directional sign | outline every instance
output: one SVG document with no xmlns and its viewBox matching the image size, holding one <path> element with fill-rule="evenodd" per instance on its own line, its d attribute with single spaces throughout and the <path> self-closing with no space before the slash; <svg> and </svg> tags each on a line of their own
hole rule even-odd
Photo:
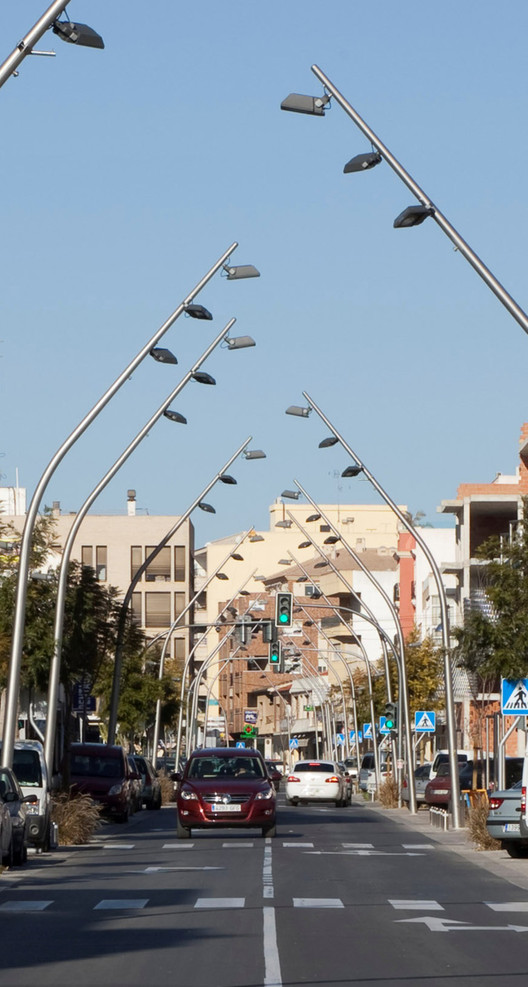
<svg viewBox="0 0 528 987">
<path fill-rule="evenodd" d="M 504 714 L 528 716 L 528 679 L 516 679 L 514 680 L 502 679 L 501 682 L 502 713 Z"/>
<path fill-rule="evenodd" d="M 290 751 L 291 750 L 297 749 L 299 745 L 298 743 L 298 739 L 296 738 L 291 738 L 289 744 Z"/>
<path fill-rule="evenodd" d="M 391 732 L 386 726 L 386 719 L 388 719 L 384 716 L 380 716 L 379 729 L 380 734 L 383 734 L 387 735 L 391 733 Z"/>
<path fill-rule="evenodd" d="M 364 739 L 372 739 L 373 735 L 372 730 L 372 723 L 364 723 L 363 726 L 363 735 Z"/>
<path fill-rule="evenodd" d="M 356 734 L 355 730 L 350 730 L 349 735 L 350 742 L 355 742 L 356 738 Z M 360 730 L 358 733 L 358 741 L 362 743 L 363 735 L 361 731 Z"/>
<path fill-rule="evenodd" d="M 250 724 L 257 724 L 258 720 L 258 712 L 254 710 L 245 710 L 244 715 L 244 722 Z"/>
<path fill-rule="evenodd" d="M 235 747 L 238 748 L 245 748 L 245 742 L 239 741 L 235 743 Z"/>
<path fill-rule="evenodd" d="M 429 732 L 434 733 L 436 728 L 436 713 L 433 711 L 415 711 L 415 731 L 418 732 L 425 733 Z"/>
</svg>

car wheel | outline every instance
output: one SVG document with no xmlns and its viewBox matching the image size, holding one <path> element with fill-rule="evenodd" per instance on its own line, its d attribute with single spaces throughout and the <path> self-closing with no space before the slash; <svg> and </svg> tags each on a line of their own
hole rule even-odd
<svg viewBox="0 0 528 987">
<path fill-rule="evenodd" d="M 262 826 L 262 836 L 265 837 L 276 838 L 276 823 L 270 826 Z"/>
<path fill-rule="evenodd" d="M 162 798 L 161 791 L 160 791 L 156 800 L 153 806 L 154 810 L 160 810 L 162 806 Z"/>
<path fill-rule="evenodd" d="M 292 799 L 288 801 L 290 801 L 290 805 L 297 807 L 299 804 L 299 800 L 297 799 Z"/>
<path fill-rule="evenodd" d="M 46 853 L 50 851 L 51 847 L 51 827 L 49 824 L 42 842 L 40 846 L 41 851 Z"/>
<path fill-rule="evenodd" d="M 179 818 L 177 820 L 177 839 L 189 839 L 191 835 L 191 830 L 181 825 Z"/>
<path fill-rule="evenodd" d="M 518 843 L 511 841 L 503 841 L 502 848 L 506 850 L 509 856 L 516 859 L 528 857 L 528 847 L 524 845 L 519 845 Z"/>
</svg>

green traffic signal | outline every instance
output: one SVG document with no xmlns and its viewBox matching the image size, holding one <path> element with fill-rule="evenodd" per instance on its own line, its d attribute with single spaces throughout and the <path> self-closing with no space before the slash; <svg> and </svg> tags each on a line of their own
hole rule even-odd
<svg viewBox="0 0 528 987">
<path fill-rule="evenodd" d="M 279 665 L 281 660 L 281 645 L 280 641 L 270 642 L 269 651 L 269 658 L 270 664 Z"/>
<path fill-rule="evenodd" d="M 293 620 L 293 594 L 289 592 L 278 592 L 276 596 L 276 602 L 275 625 L 278 627 L 291 627 Z"/>
<path fill-rule="evenodd" d="M 391 731 L 396 731 L 398 726 L 398 707 L 397 703 L 389 702 L 385 704 L 385 729 Z"/>
</svg>

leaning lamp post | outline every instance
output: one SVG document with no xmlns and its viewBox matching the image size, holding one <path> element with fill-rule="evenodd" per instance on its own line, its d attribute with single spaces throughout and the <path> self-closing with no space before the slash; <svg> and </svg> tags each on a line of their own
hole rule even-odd
<svg viewBox="0 0 528 987">
<path fill-rule="evenodd" d="M 52 476 L 66 454 L 140 364 L 157 346 L 158 342 L 184 311 L 196 318 L 213 318 L 207 310 L 192 304 L 195 297 L 216 273 L 228 263 L 231 255 L 238 245 L 235 241 L 223 254 L 116 379 L 61 445 L 47 466 L 38 483 L 29 506 L 21 539 L 13 624 L 11 652 L 8 677 L 3 738 L 3 757 L 5 766 L 11 766 L 15 739 L 25 620 L 25 611 L 30 561 L 31 542 L 41 500 Z"/>
<path fill-rule="evenodd" d="M 313 409 L 333 434 L 320 443 L 320 447 L 329 447 L 339 443 L 354 461 L 354 466 L 346 468 L 342 476 L 353 476 L 363 474 L 395 514 L 403 526 L 411 533 L 422 550 L 430 566 L 437 588 L 440 603 L 444 669 L 444 679 L 449 758 L 452 789 L 453 815 L 453 825 L 455 829 L 461 828 L 460 797 L 456 736 L 456 723 L 450 650 L 449 617 L 446 593 L 439 567 L 427 543 L 414 527 L 408 515 L 404 514 L 333 425 L 307 393 L 303 391 L 303 396 L 310 407 L 290 406 L 285 413 L 299 417 L 307 417 Z"/>
<path fill-rule="evenodd" d="M 65 10 L 70 0 L 56 0 L 47 9 L 31 29 L 21 40 L 0 66 L 0 88 L 11 75 L 18 75 L 17 68 L 26 56 L 34 54 L 54 55 L 54 52 L 34 52 L 34 46 L 49 28 L 63 41 L 80 46 L 101 49 L 105 48 L 102 37 L 95 31 L 86 25 L 69 21 L 60 21 L 59 17 Z"/>
<path fill-rule="evenodd" d="M 448 237 L 526 333 L 528 333 L 528 316 L 457 231 L 434 203 L 393 155 L 317 65 L 312 65 L 312 71 L 324 87 L 323 95 L 316 97 L 292 93 L 281 103 L 281 109 L 316 116 L 325 116 L 325 109 L 333 98 L 370 142 L 375 150 L 354 156 L 343 168 L 346 174 L 368 170 L 385 160 L 418 201 L 418 205 L 409 206 L 396 218 L 393 224 L 395 228 L 405 228 L 419 225 L 430 216 Z"/>
</svg>

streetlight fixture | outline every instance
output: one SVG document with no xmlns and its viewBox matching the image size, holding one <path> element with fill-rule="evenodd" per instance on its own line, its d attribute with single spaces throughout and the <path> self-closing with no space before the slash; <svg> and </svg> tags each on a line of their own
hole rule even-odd
<svg viewBox="0 0 528 987">
<path fill-rule="evenodd" d="M 266 453 L 261 450 L 247 450 L 243 453 L 245 460 L 250 460 L 261 459 L 266 458 Z M 258 537 L 250 540 L 262 540 Z"/>
<path fill-rule="evenodd" d="M 456 722 L 450 650 L 449 615 L 446 592 L 441 573 L 433 554 L 427 543 L 413 525 L 408 515 L 404 514 L 381 486 L 369 470 L 307 393 L 303 391 L 303 396 L 340 443 L 405 527 L 413 536 L 423 552 L 430 566 L 437 587 L 441 613 L 441 626 L 443 645 L 444 679 L 446 714 L 448 733 L 449 765 L 452 782 L 453 824 L 455 829 L 461 828 L 460 795 L 457 754 L 456 733 Z M 305 496 L 305 491 L 297 484 Z"/>
<path fill-rule="evenodd" d="M 430 216 L 433 216 L 435 211 L 432 207 L 428 207 L 424 205 L 411 205 L 402 211 L 396 218 L 393 223 L 393 228 L 409 228 L 420 225 Z"/>
<path fill-rule="evenodd" d="M 367 170 L 372 168 L 381 163 L 382 158 L 379 152 L 375 151 L 356 155 L 346 163 L 342 171 L 346 174 Z"/>
<path fill-rule="evenodd" d="M 209 374 L 201 371 L 197 371 L 192 374 L 193 379 L 197 382 L 206 385 L 210 385 L 212 386 L 216 384 L 216 380 Z"/>
<path fill-rule="evenodd" d="M 186 305 L 184 310 L 186 314 L 195 319 L 200 320 L 205 320 L 210 321 L 213 317 L 210 311 L 200 304 L 191 304 Z"/>
<path fill-rule="evenodd" d="M 27 55 L 36 54 L 55 54 L 54 52 L 44 53 L 34 51 L 34 46 L 50 27 L 61 40 L 81 46 L 103 49 L 104 45 L 103 38 L 87 25 L 68 21 L 59 21 L 58 19 L 68 5 L 69 0 L 55 0 L 17 45 L 13 51 L 0 66 L 0 88 L 11 75 L 18 76 L 18 67 Z"/>
<path fill-rule="evenodd" d="M 238 245 L 235 241 L 222 255 L 163 324 L 126 367 L 60 446 L 41 476 L 29 505 L 20 544 L 20 551 L 14 611 L 11 653 L 8 676 L 3 737 L 3 759 L 6 766 L 12 765 L 17 718 L 18 700 L 22 658 L 26 599 L 32 537 L 41 501 L 50 480 L 66 454 L 123 385 L 128 381 L 132 374 L 201 290 L 222 267 Z"/>
<path fill-rule="evenodd" d="M 226 273 L 227 280 L 239 280 L 260 277 L 260 273 L 254 265 L 248 265 L 232 266 L 228 263 L 223 265 L 223 269 Z"/>
<path fill-rule="evenodd" d="M 522 328 L 528 335 L 528 316 L 491 272 L 438 208 L 371 129 L 320 68 L 315 64 L 311 66 L 312 71 L 324 87 L 324 95 L 320 97 L 298 97 L 292 93 L 281 105 L 281 109 L 324 116 L 324 109 L 332 97 L 337 102 L 368 140 L 373 148 L 398 176 L 419 202 L 418 212 L 409 214 L 409 210 L 405 210 L 395 221 L 394 226 L 400 228 L 407 226 L 419 225 L 430 214 L 439 226 Z M 346 164 L 345 171 L 363 171 L 363 167 L 350 167 Z M 352 159 L 349 165 L 358 159 Z"/>
<path fill-rule="evenodd" d="M 298 500 L 300 496 L 300 491 L 285 490 L 281 493 L 280 497 L 296 500 Z"/>
<path fill-rule="evenodd" d="M 168 364 L 176 365 L 178 361 L 174 354 L 170 350 L 166 348 L 154 347 L 150 352 L 151 357 L 158 362 Z"/>
<path fill-rule="evenodd" d="M 308 408 L 294 405 L 290 405 L 286 410 L 286 414 L 293 416 L 302 417 L 308 417 L 312 409 Z"/>
<path fill-rule="evenodd" d="M 199 368 L 230 331 L 236 320 L 233 317 L 217 335 L 159 408 L 130 443 L 113 465 L 99 482 L 76 514 L 74 521 L 65 542 L 60 563 L 54 626 L 54 649 L 51 663 L 48 690 L 48 713 L 45 740 L 45 757 L 50 777 L 53 773 L 54 763 L 56 723 L 56 713 L 60 680 L 64 615 L 69 569 L 69 563 L 74 542 L 82 522 L 88 511 L 99 495 L 162 415 L 176 422 L 187 421 L 176 412 L 169 412 L 168 406 L 192 378 L 192 374 Z"/>
<path fill-rule="evenodd" d="M 353 478 L 359 475 L 362 471 L 362 467 L 358 465 L 351 465 L 344 470 L 341 475 L 342 478 Z"/>
<path fill-rule="evenodd" d="M 164 417 L 171 421 L 182 424 L 187 424 L 187 419 L 183 415 L 178 412 L 171 409 L 166 409 L 163 413 Z"/>
</svg>

